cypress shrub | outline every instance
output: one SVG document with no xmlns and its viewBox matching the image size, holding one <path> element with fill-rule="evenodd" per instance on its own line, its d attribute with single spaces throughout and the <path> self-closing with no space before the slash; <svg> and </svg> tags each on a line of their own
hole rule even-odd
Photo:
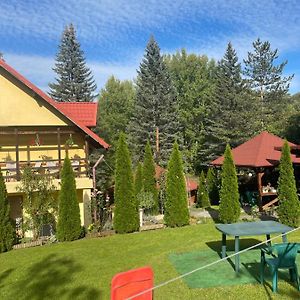
<svg viewBox="0 0 300 300">
<path fill-rule="evenodd" d="M 174 142 L 173 149 L 168 164 L 166 184 L 166 194 L 165 209 L 164 220 L 167 226 L 171 227 L 182 226 L 189 224 L 189 216 L 187 195 L 186 186 L 183 170 L 183 166 L 182 159 L 177 142 Z"/>
<path fill-rule="evenodd" d="M 220 199 L 219 212 L 219 216 L 220 220 L 224 223 L 232 223 L 236 222 L 239 218 L 240 214 L 239 193 L 238 188 L 238 183 L 235 165 L 234 164 L 230 147 L 227 143 L 226 149 L 224 155 L 224 160 L 222 168 L 221 181 Z"/>
<path fill-rule="evenodd" d="M 211 204 L 219 204 L 219 191 L 218 186 L 219 182 L 217 173 L 214 168 L 209 168 L 207 174 L 206 179 L 207 187 L 209 198 Z"/>
<path fill-rule="evenodd" d="M 14 240 L 14 230 L 12 225 L 11 222 L 9 214 L 10 210 L 7 197 L 7 192 L 3 176 L 1 170 L 0 171 L 0 253 L 3 252 L 13 249 L 12 248 Z"/>
<path fill-rule="evenodd" d="M 143 189 L 143 181 L 142 164 L 140 163 L 138 163 L 136 170 L 134 183 L 135 189 L 135 196 L 137 197 L 139 193 L 141 193 Z"/>
<path fill-rule="evenodd" d="M 279 168 L 278 190 L 279 206 L 277 210 L 280 222 L 289 226 L 295 227 L 299 227 L 300 215 L 300 207 L 299 200 L 297 194 L 296 184 L 295 180 L 293 167 L 290 155 L 290 148 L 286 140 L 283 146 L 282 151 Z"/>
<path fill-rule="evenodd" d="M 138 206 L 135 193 L 134 186 L 131 161 L 130 155 L 124 134 L 122 132 L 119 137 L 116 153 L 115 160 L 115 184 L 114 197 L 115 201 L 114 220 L 113 219 L 114 229 L 119 233 L 125 233 L 137 231 L 139 228 L 139 223 Z"/>
<path fill-rule="evenodd" d="M 197 202 L 197 207 L 204 207 L 202 208 L 210 207 L 209 195 L 208 194 L 206 181 L 204 172 L 202 170 L 200 175 L 199 182 Z"/>
<path fill-rule="evenodd" d="M 64 161 L 61 173 L 61 189 L 59 193 L 59 206 L 58 215 L 57 232 L 56 234 L 59 241 L 72 241 L 78 239 L 81 233 L 81 225 L 79 204 L 78 202 L 76 188 L 75 176 L 72 168 L 70 159 L 67 156 Z"/>
<path fill-rule="evenodd" d="M 158 200 L 158 193 L 156 185 L 155 172 L 155 165 L 149 141 L 148 141 L 145 148 L 145 153 L 143 167 L 143 188 L 145 193 L 148 194 L 152 195 L 153 199 L 153 206 L 151 210 L 152 214 L 157 214 L 159 209 Z"/>
</svg>

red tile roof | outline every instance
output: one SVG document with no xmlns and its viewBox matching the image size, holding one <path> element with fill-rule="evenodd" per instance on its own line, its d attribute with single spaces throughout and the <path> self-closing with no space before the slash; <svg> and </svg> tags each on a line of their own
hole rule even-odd
<svg viewBox="0 0 300 300">
<path fill-rule="evenodd" d="M 69 114 L 74 120 L 78 120 L 79 121 L 83 124 L 88 127 L 95 127 L 96 125 L 97 111 L 98 104 L 96 103 L 84 102 L 59 102 L 57 104 L 60 110 Z"/>
<path fill-rule="evenodd" d="M 69 112 L 65 111 L 62 110 L 57 102 L 56 102 L 45 93 L 29 81 L 14 69 L 5 62 L 4 60 L 0 59 L 0 67 L 2 68 L 11 75 L 24 85 L 31 90 L 40 97 L 41 100 L 46 102 L 58 112 L 65 117 L 84 132 L 96 142 L 106 149 L 110 147 L 110 145 L 108 144 L 101 138 L 90 130 L 84 123 L 79 120 L 75 119 L 74 118 Z"/>
<path fill-rule="evenodd" d="M 283 145 L 284 140 L 279 137 L 269 133 L 267 131 L 263 131 L 263 132 L 244 143 L 233 149 L 232 151 L 234 162 L 236 166 L 251 167 L 265 167 L 277 165 L 279 161 L 281 156 L 281 152 L 280 150 Z M 221 156 L 210 163 L 216 165 L 222 165 L 224 158 L 225 157 Z M 293 163 L 300 163 L 300 158 L 295 155 L 296 154 L 291 154 L 291 156 Z M 297 146 L 294 144 L 289 142 L 289 145 L 292 147 Z"/>
</svg>

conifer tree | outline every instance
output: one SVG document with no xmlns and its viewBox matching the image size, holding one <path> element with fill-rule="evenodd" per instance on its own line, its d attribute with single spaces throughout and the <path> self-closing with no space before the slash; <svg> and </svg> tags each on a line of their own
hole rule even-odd
<svg viewBox="0 0 300 300">
<path fill-rule="evenodd" d="M 228 43 L 226 51 L 223 57 L 218 64 L 216 74 L 216 81 L 214 94 L 211 100 L 210 109 L 205 124 L 205 141 L 203 151 L 203 155 L 206 159 L 207 162 L 212 160 L 223 153 L 224 153 L 227 142 L 228 143 L 235 147 L 243 142 L 248 138 L 253 135 L 253 129 L 250 122 L 245 122 L 249 117 L 251 110 L 248 106 L 252 103 L 248 101 L 249 96 L 243 82 L 242 77 L 241 65 L 238 61 L 238 57 L 236 52 L 231 43 Z"/>
<path fill-rule="evenodd" d="M 197 206 L 200 207 L 207 208 L 205 207 L 210 207 L 209 197 L 207 187 L 207 185 L 204 173 L 202 169 L 199 180 L 199 184 L 197 198 Z"/>
<path fill-rule="evenodd" d="M 122 132 L 120 135 L 116 152 L 115 163 L 115 187 L 114 194 L 115 202 L 114 221 L 113 219 L 114 229 L 119 233 L 127 233 L 137 231 L 139 228 L 139 223 L 138 206 L 135 194 L 132 170 L 131 160 L 130 155 L 124 134 Z"/>
<path fill-rule="evenodd" d="M 143 190 L 143 167 L 141 163 L 139 162 L 137 166 L 134 180 L 135 192 L 136 198 L 140 192 L 141 193 Z"/>
<path fill-rule="evenodd" d="M 253 99 L 256 104 L 256 112 L 251 122 L 257 122 L 260 130 L 272 130 L 273 123 L 277 121 L 278 118 L 286 108 L 289 99 L 285 97 L 288 92 L 290 83 L 294 75 L 285 77 L 282 76 L 284 68 L 288 62 L 286 60 L 278 65 L 274 65 L 278 57 L 278 49 L 272 50 L 269 41 L 261 41 L 259 38 L 253 42 L 253 52 L 248 52 L 248 57 L 244 61 L 245 67 L 244 72 L 249 86 L 252 90 L 253 94 Z"/>
<path fill-rule="evenodd" d="M 239 193 L 238 188 L 238 183 L 236 171 L 230 147 L 227 143 L 224 155 L 224 159 L 222 167 L 221 182 L 220 199 L 219 212 L 219 216 L 220 220 L 224 223 L 232 223 L 236 222 L 239 218 L 240 214 Z"/>
<path fill-rule="evenodd" d="M 168 164 L 166 184 L 166 192 L 165 209 L 164 220 L 167 226 L 172 227 L 188 225 L 189 221 L 188 201 L 187 196 L 186 186 L 183 169 L 182 159 L 177 142 L 175 142 L 173 148 Z"/>
<path fill-rule="evenodd" d="M 219 191 L 218 187 L 219 183 L 218 175 L 214 168 L 209 168 L 208 170 L 206 179 L 208 192 L 209 198 L 211 204 L 218 204 L 219 202 Z"/>
<path fill-rule="evenodd" d="M 61 173 L 61 189 L 59 193 L 59 206 L 58 215 L 57 232 L 56 234 L 59 241 L 72 241 L 78 239 L 80 235 L 81 231 L 81 225 L 79 203 L 77 197 L 75 177 L 74 173 L 72 168 L 70 159 L 69 160 L 68 156 L 65 157 Z"/>
<path fill-rule="evenodd" d="M 139 161 L 142 157 L 145 143 L 149 140 L 151 145 L 157 145 L 154 155 L 155 161 L 161 165 L 166 165 L 168 157 L 172 149 L 172 144 L 179 134 L 179 124 L 177 116 L 178 108 L 176 98 L 176 92 L 174 88 L 167 68 L 160 53 L 159 47 L 156 41 L 151 36 L 146 48 L 143 60 L 138 71 L 137 84 L 137 93 L 134 105 L 133 114 L 129 128 L 130 132 L 131 144 L 134 151 L 134 157 L 135 161 Z"/>
<path fill-rule="evenodd" d="M 12 226 L 9 214 L 10 210 L 7 197 L 7 192 L 3 176 L 1 170 L 0 171 L 0 253 L 3 252 L 7 251 L 12 249 L 12 247 L 14 239 L 14 230 Z"/>
<path fill-rule="evenodd" d="M 295 179 L 294 175 L 294 171 L 290 155 L 290 148 L 287 141 L 285 140 L 282 150 L 279 169 L 280 175 L 278 181 L 278 192 L 279 206 L 277 210 L 280 222 L 286 225 L 293 227 L 298 227 L 300 223 L 300 203 L 298 198 Z"/>
<path fill-rule="evenodd" d="M 152 195 L 153 199 L 154 207 L 153 205 L 152 212 L 153 214 L 157 214 L 158 212 L 159 207 L 158 202 L 158 193 L 156 185 L 155 172 L 155 164 L 153 159 L 151 147 L 149 141 L 148 141 L 145 148 L 145 153 L 143 167 L 143 189 L 145 193 L 148 193 Z"/>
<path fill-rule="evenodd" d="M 55 100 L 61 102 L 92 102 L 94 98 L 93 92 L 96 90 L 96 85 L 91 72 L 86 65 L 84 54 L 80 47 L 73 24 L 66 27 L 62 35 L 61 42 L 57 56 L 55 66 L 53 69 L 57 75 L 56 82 L 49 84 L 50 90 L 49 95 Z"/>
</svg>

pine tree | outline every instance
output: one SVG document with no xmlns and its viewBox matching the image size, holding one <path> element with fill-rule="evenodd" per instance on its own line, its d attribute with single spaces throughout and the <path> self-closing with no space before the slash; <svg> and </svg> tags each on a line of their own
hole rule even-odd
<svg viewBox="0 0 300 300">
<path fill-rule="evenodd" d="M 116 152 L 115 167 L 115 187 L 114 194 L 115 202 L 114 221 L 113 219 L 114 229 L 119 233 L 125 233 L 137 231 L 139 228 L 139 223 L 138 206 L 137 201 L 135 195 L 133 178 L 131 162 L 130 155 L 127 144 L 125 138 L 125 136 L 122 132 L 120 135 L 118 144 Z"/>
<path fill-rule="evenodd" d="M 199 184 L 197 198 L 197 206 L 200 207 L 207 208 L 205 207 L 210 207 L 209 197 L 207 187 L 207 185 L 204 172 L 202 170 L 200 176 L 199 180 Z"/>
<path fill-rule="evenodd" d="M 172 149 L 172 144 L 179 134 L 179 124 L 177 116 L 178 109 L 176 99 L 176 93 L 174 88 L 167 68 L 160 53 L 159 46 L 152 36 L 147 45 L 143 60 L 138 71 L 137 84 L 137 93 L 134 105 L 133 116 L 129 126 L 132 148 L 134 149 L 135 161 L 139 161 L 143 153 L 145 143 L 149 140 L 151 145 L 156 145 L 158 140 L 158 146 L 155 151 L 155 161 L 161 165 L 166 165 L 167 159 Z"/>
<path fill-rule="evenodd" d="M 76 188 L 75 176 L 72 168 L 70 159 L 67 156 L 64 161 L 61 173 L 61 189 L 59 193 L 59 207 L 58 214 L 57 233 L 57 237 L 59 241 L 72 241 L 78 239 L 80 235 L 81 231 L 81 225 L 79 204 L 78 202 Z"/>
<path fill-rule="evenodd" d="M 235 147 L 254 134 L 251 126 L 251 122 L 245 122 L 249 117 L 249 112 L 252 112 L 249 108 L 250 102 L 248 101 L 249 97 L 245 88 L 241 75 L 241 65 L 238 61 L 238 56 L 231 43 L 229 42 L 224 56 L 218 64 L 216 74 L 215 92 L 211 100 L 210 110 L 205 123 L 205 140 L 203 152 L 203 156 L 206 158 L 206 162 L 208 162 L 220 155 L 224 152 L 227 143 L 228 143 Z"/>
<path fill-rule="evenodd" d="M 7 251 L 12 249 L 12 247 L 14 239 L 14 230 L 12 226 L 9 214 L 10 210 L 7 197 L 7 192 L 3 176 L 1 170 L 0 171 L 0 253 L 3 252 Z"/>
<path fill-rule="evenodd" d="M 153 199 L 154 207 L 153 205 L 152 212 L 153 214 L 157 214 L 159 209 L 158 200 L 158 193 L 156 185 L 155 172 L 155 165 L 152 154 L 151 147 L 149 141 L 148 141 L 145 148 L 145 153 L 143 167 L 143 189 L 145 193 L 148 193 L 152 195 Z"/>
<path fill-rule="evenodd" d="M 259 38 L 253 42 L 253 52 L 248 52 L 248 56 L 246 60 L 244 60 L 245 67 L 244 72 L 249 86 L 252 90 L 257 107 L 255 115 L 260 131 L 265 130 L 272 130 L 272 126 L 276 123 L 278 118 L 286 108 L 288 98 L 284 97 L 288 93 L 289 85 L 294 75 L 283 77 L 282 74 L 287 62 L 287 60 L 276 66 L 275 62 L 278 57 L 278 49 L 272 50 L 269 41 L 262 42 Z M 254 117 L 251 122 L 255 122 Z"/>
<path fill-rule="evenodd" d="M 185 179 L 184 177 L 182 160 L 177 141 L 175 142 L 173 148 L 168 164 L 166 186 L 166 194 L 165 209 L 164 220 L 167 226 L 171 227 L 182 226 L 189 224 L 189 216 L 187 195 Z"/>
<path fill-rule="evenodd" d="M 135 191 L 136 198 L 138 195 L 138 194 L 142 192 L 143 190 L 143 167 L 141 163 L 138 163 L 136 170 L 134 181 Z"/>
<path fill-rule="evenodd" d="M 286 225 L 293 227 L 298 227 L 300 223 L 300 205 L 297 193 L 296 184 L 294 175 L 294 171 L 291 159 L 290 152 L 290 148 L 287 141 L 285 140 L 282 150 L 279 169 L 280 175 L 278 181 L 278 192 L 279 206 L 277 210 L 280 222 Z"/>
<path fill-rule="evenodd" d="M 224 223 L 232 223 L 236 222 L 239 218 L 240 214 L 239 193 L 238 188 L 238 183 L 236 171 L 230 147 L 227 143 L 224 155 L 224 161 L 222 167 L 221 182 L 220 199 L 219 212 L 219 216 L 220 220 Z"/>
<path fill-rule="evenodd" d="M 209 198 L 211 204 L 219 204 L 219 187 L 218 189 L 219 182 L 218 175 L 214 168 L 209 168 L 208 170 L 206 179 L 208 192 Z"/>
<path fill-rule="evenodd" d="M 71 24 L 66 27 L 62 35 L 61 42 L 57 56 L 55 66 L 53 69 L 58 76 L 55 83 L 49 84 L 50 90 L 49 95 L 55 100 L 61 102 L 92 102 L 94 98 L 93 92 L 97 89 L 91 72 L 86 64 L 83 52 L 80 47 L 80 45 L 76 37 L 76 33 L 73 25 Z"/>
</svg>

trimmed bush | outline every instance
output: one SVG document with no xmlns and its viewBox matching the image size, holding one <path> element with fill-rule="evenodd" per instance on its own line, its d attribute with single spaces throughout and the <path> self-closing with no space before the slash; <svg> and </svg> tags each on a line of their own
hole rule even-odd
<svg viewBox="0 0 300 300">
<path fill-rule="evenodd" d="M 280 175 L 278 181 L 278 190 L 279 206 L 277 210 L 280 222 L 289 226 L 294 227 L 298 227 L 300 220 L 300 207 L 299 200 L 297 194 L 296 184 L 294 175 L 294 171 L 290 155 L 290 148 L 287 141 L 285 141 L 283 146 L 282 151 L 279 168 Z"/>
<path fill-rule="evenodd" d="M 138 163 L 136 170 L 134 184 L 135 189 L 135 193 L 136 197 L 143 189 L 143 181 L 142 164 L 140 163 Z"/>
<path fill-rule="evenodd" d="M 3 176 L 1 170 L 0 171 L 0 253 L 3 252 L 13 249 L 12 248 L 14 240 L 14 230 L 9 216 L 10 210 L 7 197 L 7 192 Z"/>
<path fill-rule="evenodd" d="M 78 202 L 76 188 L 75 176 L 72 168 L 70 159 L 67 156 L 64 161 L 61 173 L 61 189 L 59 193 L 59 204 L 58 217 L 57 230 L 56 235 L 59 241 L 71 241 L 75 240 L 79 238 L 81 233 L 81 225 L 79 204 Z"/>
<path fill-rule="evenodd" d="M 158 199 L 158 193 L 156 185 L 155 172 L 155 165 L 152 153 L 151 147 L 149 141 L 148 141 L 145 148 L 145 153 L 143 167 L 143 188 L 145 193 L 148 194 L 148 193 L 152 194 L 153 200 L 153 206 L 151 210 L 152 215 L 153 214 L 157 214 L 159 210 Z"/>
<path fill-rule="evenodd" d="M 221 182 L 220 199 L 219 212 L 219 216 L 220 220 L 224 223 L 232 223 L 236 222 L 239 218 L 240 214 L 239 193 L 238 188 L 238 182 L 235 165 L 234 164 L 230 147 L 227 143 L 226 149 L 224 155 L 224 161 L 222 167 Z"/>
<path fill-rule="evenodd" d="M 177 142 L 174 142 L 173 148 L 168 165 L 167 173 L 166 186 L 166 194 L 165 209 L 164 220 L 167 226 L 172 227 L 188 225 L 189 221 L 188 202 L 187 196 L 186 185 L 184 176 L 182 159 Z"/>
<path fill-rule="evenodd" d="M 217 204 L 219 204 L 219 188 L 218 190 L 219 180 L 218 175 L 215 169 L 211 167 L 212 168 L 209 168 L 207 173 L 206 180 L 207 188 L 210 202 L 212 205 Z"/>
<path fill-rule="evenodd" d="M 113 223 L 115 231 L 119 233 L 127 233 L 137 231 L 139 228 L 139 223 L 138 204 L 136 198 L 134 187 L 132 169 L 130 155 L 124 134 L 122 132 L 119 137 L 115 159 L 115 186 L 114 195 L 115 203 L 114 218 Z"/>
<path fill-rule="evenodd" d="M 210 207 L 210 203 L 208 194 L 206 181 L 204 172 L 202 170 L 200 176 L 199 180 L 199 184 L 197 198 L 197 207 L 201 207 L 203 208 Z"/>
</svg>

